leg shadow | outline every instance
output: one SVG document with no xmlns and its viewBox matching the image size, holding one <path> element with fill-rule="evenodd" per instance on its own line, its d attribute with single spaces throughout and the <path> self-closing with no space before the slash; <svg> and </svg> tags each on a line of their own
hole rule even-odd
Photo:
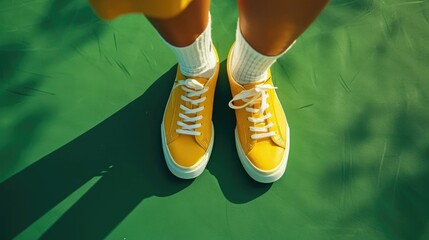
<svg viewBox="0 0 429 240">
<path fill-rule="evenodd" d="M 43 238 L 52 239 L 100 239 L 105 237 L 144 199 L 151 196 L 168 196 L 174 194 L 190 185 L 193 181 L 186 181 L 175 178 L 167 169 L 165 165 L 161 147 L 160 126 L 164 108 L 175 76 L 176 67 L 172 67 L 169 71 L 154 82 L 144 94 L 101 123 L 69 143 L 41 159 L 27 168 L 0 184 L 0 192 L 1 200 L 0 211 L 1 239 L 10 239 L 17 235 L 87 182 L 93 178 L 101 175 L 101 179 L 44 234 Z"/>
</svg>

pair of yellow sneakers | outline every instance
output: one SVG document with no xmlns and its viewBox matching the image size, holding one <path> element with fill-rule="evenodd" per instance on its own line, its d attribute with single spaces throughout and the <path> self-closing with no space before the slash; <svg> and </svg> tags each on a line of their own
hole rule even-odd
<svg viewBox="0 0 429 240">
<path fill-rule="evenodd" d="M 228 77 L 233 98 L 229 103 L 229 107 L 235 110 L 236 119 L 235 140 L 239 158 L 246 172 L 257 182 L 268 183 L 278 180 L 285 173 L 289 149 L 289 129 L 285 115 L 273 85 L 270 72 L 267 80 L 262 83 L 258 83 L 243 85 L 238 84 L 233 78 L 230 71 L 231 51 L 228 56 L 227 67 Z M 212 114 L 215 89 L 219 71 L 219 61 L 215 50 L 217 61 L 216 72 L 210 79 L 198 78 L 188 78 L 182 75 L 178 67 L 175 81 L 165 110 L 161 129 L 161 133 L 164 156 L 169 170 L 179 178 L 188 179 L 197 177 L 204 171 L 212 151 L 214 140 L 214 129 L 212 121 Z"/>
</svg>

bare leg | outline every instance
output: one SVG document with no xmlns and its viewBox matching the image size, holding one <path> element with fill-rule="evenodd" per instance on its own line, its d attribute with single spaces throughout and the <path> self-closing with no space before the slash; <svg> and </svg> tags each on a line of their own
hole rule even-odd
<svg viewBox="0 0 429 240">
<path fill-rule="evenodd" d="M 236 114 L 236 144 L 241 162 L 249 175 L 257 181 L 264 183 L 268 183 L 276 181 L 284 174 L 287 163 L 290 139 L 287 121 L 280 100 L 276 96 L 272 78 L 268 71 L 270 67 L 314 20 L 329 0 L 238 0 L 240 21 L 236 34 L 236 41 L 228 58 L 228 67 L 229 81 L 233 98 L 229 103 L 230 107 L 234 109 Z"/>
<path fill-rule="evenodd" d="M 186 9 L 177 16 L 167 19 L 162 19 L 148 18 L 151 23 L 157 30 L 164 39 L 172 45 L 179 47 L 184 47 L 189 45 L 193 43 L 197 38 L 205 29 L 208 23 L 208 17 L 210 4 L 210 0 L 193 0 Z"/>
<path fill-rule="evenodd" d="M 257 0 L 238 0 L 240 23 L 240 28 L 243 35 L 247 42 L 257 51 L 262 54 L 269 56 L 274 56 L 279 54 L 288 48 L 305 30 L 315 19 L 330 0 L 267 0 L 263 1 Z"/>
<path fill-rule="evenodd" d="M 164 114 L 161 131 L 163 152 L 168 167 L 173 174 L 180 178 L 188 179 L 198 177 L 205 168 L 211 153 L 214 140 L 214 134 L 212 122 L 212 115 L 214 96 L 219 67 L 215 50 L 212 46 L 209 13 L 210 0 L 193 0 L 187 8 L 176 17 L 164 20 L 149 18 L 152 24 L 166 41 L 178 60 L 181 74 L 178 72 L 175 79 L 175 85 L 171 92 Z"/>
</svg>

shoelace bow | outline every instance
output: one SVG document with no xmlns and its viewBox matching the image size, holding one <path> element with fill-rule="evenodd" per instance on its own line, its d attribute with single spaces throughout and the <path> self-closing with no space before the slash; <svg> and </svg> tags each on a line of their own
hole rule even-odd
<svg viewBox="0 0 429 240">
<path fill-rule="evenodd" d="M 263 124 L 273 115 L 269 112 L 264 114 L 265 110 L 270 106 L 267 102 L 267 98 L 270 97 L 266 90 L 275 89 L 277 88 L 269 84 L 260 84 L 251 89 L 242 91 L 233 98 L 228 104 L 230 108 L 235 109 L 240 109 L 245 108 L 246 111 L 254 114 L 257 113 L 261 116 L 259 117 L 248 117 L 248 121 L 252 122 L 255 125 L 261 123 Z M 251 135 L 251 139 L 259 139 L 274 136 L 275 132 L 268 129 L 274 125 L 271 121 L 267 124 L 259 127 L 251 126 L 249 130 L 256 133 Z M 236 100 L 241 100 L 245 103 L 242 105 L 234 105 L 234 101 L 238 101 Z M 260 103 L 260 109 L 250 107 L 255 105 L 256 103 Z"/>
<path fill-rule="evenodd" d="M 189 108 L 181 104 L 180 108 L 183 112 L 179 113 L 179 117 L 183 120 L 181 121 L 177 121 L 177 123 L 181 128 L 176 129 L 176 132 L 180 134 L 199 136 L 202 133 L 196 130 L 201 127 L 201 123 L 195 123 L 203 118 L 203 116 L 197 114 L 204 109 L 204 106 L 198 106 L 207 99 L 204 97 L 193 98 L 199 96 L 208 91 L 209 87 L 204 87 L 204 85 L 194 79 L 189 78 L 185 80 L 179 80 L 177 85 L 173 88 L 179 87 L 180 86 L 185 93 L 186 91 L 186 95 L 181 95 L 181 99 L 187 103 L 189 103 L 197 108 Z"/>
</svg>

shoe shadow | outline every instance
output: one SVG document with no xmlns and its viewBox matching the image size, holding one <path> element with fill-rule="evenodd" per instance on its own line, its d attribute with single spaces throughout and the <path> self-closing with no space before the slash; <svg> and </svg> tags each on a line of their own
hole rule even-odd
<svg viewBox="0 0 429 240">
<path fill-rule="evenodd" d="M 70 208 L 48 231 L 44 233 L 43 238 L 52 239 L 62 239 L 66 236 L 75 239 L 103 239 L 143 200 L 151 196 L 167 196 L 175 194 L 190 185 L 193 181 L 184 181 L 176 178 L 167 170 L 162 152 L 160 132 L 160 125 L 164 109 L 175 75 L 176 67 L 174 66 L 151 85 L 144 94 L 93 128 L 57 150 L 44 157 L 22 171 L 0 184 L 0 194 L 1 198 L 0 211 L 1 239 L 11 239 L 17 235 L 94 177 L 101 176 L 94 186 Z"/>
<path fill-rule="evenodd" d="M 235 115 L 233 110 L 228 107 L 228 102 L 232 99 L 226 71 L 226 61 L 222 61 L 215 95 L 214 106 L 213 119 L 215 130 L 215 141 L 213 151 L 207 168 L 217 179 L 224 195 L 230 202 L 239 204 L 248 202 L 262 195 L 270 189 L 273 184 L 264 184 L 254 181 L 245 171 L 238 157 L 235 145 L 234 131 L 235 127 Z"/>
</svg>

